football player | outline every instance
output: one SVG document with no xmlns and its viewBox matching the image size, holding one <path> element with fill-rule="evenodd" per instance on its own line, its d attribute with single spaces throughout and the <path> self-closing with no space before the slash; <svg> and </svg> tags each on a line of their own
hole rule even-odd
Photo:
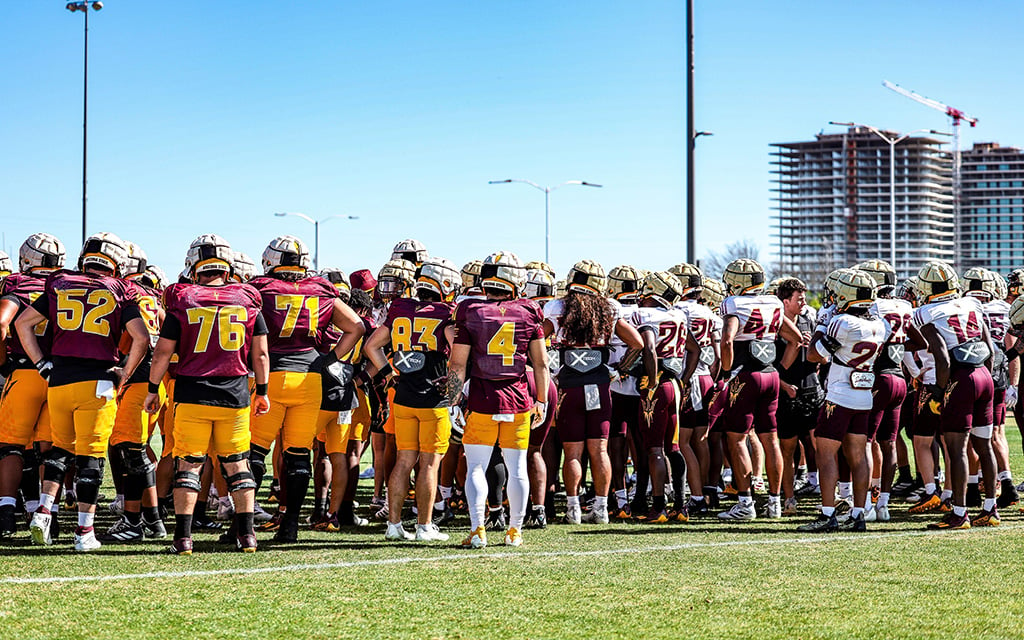
<svg viewBox="0 0 1024 640">
<path fill-rule="evenodd" d="M 498 442 L 508 470 L 509 525 L 504 542 L 512 547 L 522 545 L 521 529 L 524 518 L 529 487 L 526 458 L 531 427 L 540 425 L 547 413 L 549 381 L 542 312 L 535 302 L 518 297 L 524 285 L 526 272 L 517 256 L 506 251 L 489 255 L 481 269 L 481 285 L 487 299 L 462 302 L 456 309 L 454 342 L 449 365 L 449 398 L 452 405 L 460 403 L 469 366 L 468 416 L 463 439 L 468 468 L 466 486 L 472 531 L 462 546 L 480 549 L 487 545 L 484 517 L 487 489 L 485 470 L 491 458 L 494 443 Z M 535 396 L 529 396 L 525 370 L 529 359 L 535 374 Z"/>
<path fill-rule="evenodd" d="M 480 286 L 480 274 L 483 261 L 479 260 L 472 260 L 464 265 L 460 273 L 462 282 L 462 291 L 459 297 L 457 298 L 457 302 L 467 299 L 473 298 L 478 299 L 486 299 Z"/>
<path fill-rule="evenodd" d="M 454 332 L 451 303 L 458 291 L 461 279 L 457 268 L 448 260 L 435 257 L 426 259 L 420 268 L 415 285 L 415 298 L 401 298 L 392 302 L 387 319 L 365 343 L 366 355 L 376 368 L 378 380 L 393 378 L 395 391 L 391 414 L 394 418 L 397 459 L 388 481 L 389 519 L 385 535 L 388 540 L 431 542 L 448 540 L 448 535 L 441 532 L 432 520 L 437 484 L 438 464 L 447 451 L 452 428 L 447 393 L 447 361 Z M 404 530 L 401 518 L 412 469 L 416 468 L 417 523 L 415 533 Z M 384 345 L 390 345 L 391 364 L 384 352 Z"/>
<path fill-rule="evenodd" d="M 101 542 L 122 543 L 138 541 L 145 537 L 155 539 L 166 537 L 166 529 L 158 514 L 155 481 L 155 466 L 149 458 L 146 449 L 152 431 L 156 424 L 157 415 L 144 411 L 143 404 L 146 396 L 153 346 L 158 338 L 165 313 L 160 303 L 162 293 L 149 285 L 147 256 L 137 244 L 128 242 L 129 254 L 125 270 L 125 279 L 136 289 L 135 297 L 147 330 L 146 354 L 134 373 L 120 389 L 113 431 L 110 438 L 109 454 L 112 471 L 122 473 L 123 494 L 123 516 L 106 532 L 100 536 Z M 161 384 L 158 394 L 161 408 L 166 400 L 166 388 Z M 129 351 L 122 340 L 122 351 Z"/>
<path fill-rule="evenodd" d="M 107 446 L 114 426 L 117 388 L 132 375 L 149 348 L 149 335 L 141 318 L 135 289 L 119 279 L 128 258 L 127 244 L 112 233 L 100 233 L 87 238 L 79 258 L 77 271 L 57 271 L 48 277 L 42 295 L 15 320 L 21 344 L 43 378 L 48 380 L 47 402 L 51 421 L 53 448 L 46 454 L 43 484 L 39 507 L 33 516 L 30 526 L 33 542 L 50 545 L 51 506 L 73 460 L 77 469 L 78 527 L 75 533 L 75 551 L 90 551 L 102 546 L 95 534 L 94 523 L 97 498 L 102 480 Z M 53 339 L 49 357 L 41 348 L 35 328 L 45 321 L 53 322 Z M 132 346 L 124 366 L 120 368 L 118 346 L 123 332 L 131 334 Z"/>
<path fill-rule="evenodd" d="M 269 359 L 267 343 L 267 325 L 261 312 L 262 304 L 259 292 L 249 285 L 230 281 L 234 254 L 227 242 L 214 234 L 202 235 L 191 243 L 187 261 L 194 284 L 174 284 L 164 291 L 165 318 L 153 356 L 145 404 L 146 410 L 155 413 L 159 410 L 159 388 L 174 353 L 178 355 L 174 393 L 174 424 L 173 429 L 175 532 L 170 552 L 179 555 L 192 555 L 191 531 L 194 508 L 201 485 L 200 473 L 209 453 L 217 456 L 235 507 L 235 541 L 237 550 L 252 553 L 257 547 L 253 518 L 256 483 L 249 461 L 251 415 L 260 416 L 271 410 L 268 397 Z M 255 391 L 251 399 L 248 380 L 250 359 L 255 381 Z"/>
<path fill-rule="evenodd" d="M 560 367 L 556 376 L 559 395 L 556 419 L 565 457 L 563 464 L 563 481 L 567 498 L 566 523 L 581 524 L 582 512 L 578 494 L 583 478 L 581 462 L 585 447 L 588 454 L 595 496 L 594 506 L 586 518 L 589 523 L 607 524 L 609 520 L 607 501 L 611 480 L 611 467 L 607 446 L 611 425 L 612 411 L 610 390 L 609 345 L 612 334 L 617 335 L 631 350 L 644 347 L 637 330 L 622 318 L 621 304 L 603 296 L 607 285 L 604 269 L 596 262 L 585 260 L 576 263 L 568 274 L 566 297 L 550 301 L 544 308 L 544 334 L 558 343 Z"/>
<path fill-rule="evenodd" d="M 9 256 L 4 252 L 0 250 L 0 279 L 6 278 L 7 276 L 11 275 L 13 268 L 12 262 Z"/>
<path fill-rule="evenodd" d="M 762 295 L 765 283 L 764 269 L 754 260 L 742 258 L 729 263 L 723 276 L 729 295 L 722 303 L 724 325 L 721 350 L 722 370 L 730 372 L 728 385 L 729 407 L 725 413 L 728 446 L 733 467 L 733 480 L 740 500 L 731 510 L 719 514 L 720 518 L 730 520 L 753 520 L 756 516 L 750 489 L 751 462 L 745 443 L 748 434 L 753 428 L 764 449 L 768 479 L 768 502 L 766 513 L 769 518 L 782 517 L 780 496 L 782 469 L 781 452 L 777 438 L 776 411 L 778 403 L 779 376 L 774 364 L 776 355 L 775 338 L 779 335 L 788 343 L 781 362 L 782 368 L 788 368 L 795 360 L 802 342 L 802 336 L 792 321 L 785 317 L 782 302 L 775 296 Z"/>
<path fill-rule="evenodd" d="M 975 297 L 960 297 L 958 276 L 947 263 L 933 262 L 924 266 L 918 275 L 923 305 L 915 310 L 915 322 L 928 343 L 928 350 L 935 357 L 936 383 L 929 390 L 931 398 L 941 404 L 941 428 L 946 450 L 952 493 L 952 510 L 940 521 L 928 526 L 932 529 L 961 529 L 1000 524 L 995 502 L 996 464 L 991 445 L 993 426 L 993 382 L 991 372 L 993 350 L 981 303 Z M 971 521 L 967 514 L 966 499 L 968 466 L 967 459 L 968 436 L 978 456 L 986 487 L 986 497 L 983 511 Z"/>
<path fill-rule="evenodd" d="M 243 252 L 235 252 L 234 258 L 232 264 L 232 280 L 236 282 L 243 283 L 247 282 L 256 276 L 256 265 L 252 258 Z"/>
<path fill-rule="evenodd" d="M 17 491 L 21 485 L 27 513 L 33 513 L 39 506 L 39 461 L 34 443 L 39 443 L 40 454 L 51 445 L 50 422 L 46 403 L 47 383 L 38 372 L 22 346 L 14 329 L 14 320 L 43 293 L 46 276 L 64 266 L 65 250 L 60 240 L 50 234 L 36 233 L 25 240 L 19 251 L 19 274 L 8 274 L 0 283 L 0 355 L 5 356 L 0 366 L 0 373 L 5 379 L 4 391 L 0 397 L 0 538 L 11 537 L 15 532 L 15 510 Z M 52 325 L 44 322 L 37 326 L 37 334 L 44 356 L 49 356 L 52 337 Z"/>
<path fill-rule="evenodd" d="M 674 307 L 682 298 L 684 285 L 668 270 L 649 273 L 644 279 L 638 299 L 640 308 L 634 313 L 632 323 L 638 327 L 642 345 L 644 373 L 637 385 L 641 394 L 640 411 L 640 427 L 652 490 L 652 508 L 643 520 L 656 524 L 668 522 L 664 492 L 667 479 L 667 468 L 664 449 L 678 442 L 679 419 L 677 409 L 683 398 L 688 398 L 691 379 L 699 364 L 700 349 L 689 329 L 690 319 L 686 312 Z M 689 520 L 684 504 L 680 504 L 677 517 L 681 521 Z M 699 463 L 693 464 L 699 474 Z M 682 500 L 680 485 L 678 500 Z M 702 486 L 699 480 L 695 487 Z M 646 488 L 638 487 L 638 492 Z"/>
<path fill-rule="evenodd" d="M 419 267 L 428 259 L 428 254 L 426 249 L 423 244 L 414 239 L 407 239 L 397 243 L 394 247 L 391 258 L 393 260 L 404 260 L 413 264 L 415 268 Z"/>
<path fill-rule="evenodd" d="M 526 528 L 545 528 L 547 523 L 545 504 L 549 480 L 548 468 L 543 454 L 547 438 L 553 424 L 557 399 L 557 390 L 553 378 L 549 384 L 547 411 L 540 424 L 531 429 L 528 451 L 528 473 L 530 481 L 530 493 L 532 507 L 525 521 Z M 555 279 L 549 266 L 539 261 L 534 261 L 527 264 L 527 278 L 521 295 L 533 301 L 542 307 L 554 298 L 555 288 Z M 535 378 L 532 369 L 528 368 L 527 373 L 530 394 L 535 397 Z"/>
<path fill-rule="evenodd" d="M 281 542 L 293 542 L 297 539 L 300 511 L 307 492 L 312 471 L 310 446 L 316 435 L 322 398 L 322 382 L 318 364 L 318 338 L 331 323 L 343 332 L 334 350 L 339 355 L 349 354 L 366 330 L 361 320 L 341 299 L 338 290 L 326 279 L 309 274 L 311 261 L 308 249 L 300 239 L 287 235 L 276 238 L 269 243 L 262 256 L 264 276 L 253 278 L 248 284 L 259 292 L 267 328 L 270 363 L 269 387 L 270 411 L 252 419 L 249 458 L 258 491 L 266 471 L 266 458 L 273 443 L 280 437 L 281 445 L 283 499 L 281 507 L 284 512 L 274 539 Z"/>
</svg>

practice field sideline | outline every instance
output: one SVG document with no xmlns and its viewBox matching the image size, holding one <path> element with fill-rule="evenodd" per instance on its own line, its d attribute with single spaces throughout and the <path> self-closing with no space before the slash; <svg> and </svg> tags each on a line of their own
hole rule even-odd
<svg viewBox="0 0 1024 640">
<path fill-rule="evenodd" d="M 869 533 L 812 537 L 794 532 L 795 526 L 812 518 L 816 506 L 804 499 L 799 517 L 747 523 L 704 521 L 665 525 L 555 526 L 525 533 L 526 546 L 507 550 L 493 534 L 491 547 L 476 553 L 455 547 L 467 528 L 462 517 L 446 546 L 385 543 L 382 524 L 336 534 L 303 531 L 298 544 L 275 544 L 260 533 L 261 551 L 253 555 L 224 552 L 209 534 L 197 534 L 194 557 L 161 556 L 166 540 L 103 548 L 92 555 L 74 554 L 65 539 L 53 548 L 31 547 L 23 535 L 0 548 L 0 638 L 231 638 L 235 637 L 394 638 L 564 637 L 827 638 L 1024 638 L 1024 583 L 1018 560 L 1024 553 L 1024 516 L 1016 506 L 1004 511 L 1001 527 L 934 534 L 922 529 L 937 516 L 907 516 L 904 504 L 893 505 L 893 522 L 869 524 Z M 1014 469 L 1024 476 L 1019 437 L 1012 423 L 1008 429 Z"/>
</svg>

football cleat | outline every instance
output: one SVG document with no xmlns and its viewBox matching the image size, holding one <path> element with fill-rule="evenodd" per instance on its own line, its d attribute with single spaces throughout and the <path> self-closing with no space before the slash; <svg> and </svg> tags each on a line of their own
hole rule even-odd
<svg viewBox="0 0 1024 640">
<path fill-rule="evenodd" d="M 106 543 L 121 544 L 141 541 L 144 537 L 143 529 L 141 524 L 133 525 L 128 522 L 127 518 L 122 517 L 104 533 L 99 536 L 99 540 Z"/>
<path fill-rule="evenodd" d="M 6 539 L 14 536 L 17 529 L 15 510 L 13 505 L 0 506 L 0 539 Z"/>
<path fill-rule="evenodd" d="M 682 298 L 683 285 L 676 276 L 667 271 L 657 271 L 649 274 L 644 278 L 639 295 L 640 299 L 647 298 L 651 299 L 664 308 L 669 309 Z"/>
<path fill-rule="evenodd" d="M 952 512 L 953 509 L 952 498 L 948 498 L 942 501 L 937 511 L 941 513 L 947 513 Z"/>
<path fill-rule="evenodd" d="M 545 529 L 547 526 L 547 519 L 546 512 L 543 506 L 538 506 L 528 511 L 524 524 L 525 528 L 536 529 Z"/>
<path fill-rule="evenodd" d="M 933 494 L 926 499 L 923 499 L 908 510 L 909 514 L 913 515 L 940 510 L 942 503 L 938 494 Z"/>
<path fill-rule="evenodd" d="M 54 236 L 46 233 L 35 233 L 27 238 L 20 247 L 19 254 L 19 270 L 23 273 L 31 273 L 38 272 L 43 273 L 63 268 L 65 264 L 66 254 L 63 243 Z M 11 271 L 8 264 L 7 272 Z M 0 266 L 0 271 L 4 270 Z"/>
<path fill-rule="evenodd" d="M 643 519 L 642 521 L 647 524 L 661 524 L 668 523 L 670 519 L 667 512 L 665 510 L 657 511 L 651 510 Z"/>
<path fill-rule="evenodd" d="M 102 232 L 91 236 L 85 241 L 77 263 L 80 271 L 90 267 L 112 272 L 113 276 L 120 276 L 123 272 L 128 259 L 128 248 L 127 243 L 114 234 L 107 232 Z"/>
<path fill-rule="evenodd" d="M 252 534 L 248 534 L 244 535 L 236 535 L 236 550 L 245 553 L 252 553 L 256 552 L 258 545 L 256 536 Z"/>
<path fill-rule="evenodd" d="M 193 521 L 192 528 L 193 531 L 217 531 L 223 528 L 223 523 L 213 520 L 204 512 L 202 513 L 195 514 Z"/>
<path fill-rule="evenodd" d="M 950 510 L 939 522 L 931 523 L 926 527 L 930 530 L 946 530 L 967 529 L 971 528 L 971 523 L 966 514 L 962 516 L 958 516 Z"/>
<path fill-rule="evenodd" d="M 234 517 L 234 509 L 233 502 L 229 501 L 218 501 L 218 504 L 216 514 L 216 519 L 222 521 L 231 521 Z M 256 513 L 255 509 L 262 510 L 257 504 L 254 510 L 254 518 L 255 520 Z"/>
<path fill-rule="evenodd" d="M 767 486 L 764 478 L 758 475 L 753 477 L 751 481 L 751 488 L 752 492 L 757 493 L 765 493 Z"/>
<path fill-rule="evenodd" d="M 847 496 L 845 497 L 840 497 L 835 499 L 835 512 L 837 517 L 849 513 L 853 507 L 853 500 L 852 496 Z"/>
<path fill-rule="evenodd" d="M 416 526 L 415 540 L 419 542 L 443 542 L 449 540 L 448 534 L 441 532 L 435 524 L 429 523 L 430 524 Z"/>
<path fill-rule="evenodd" d="M 110 513 L 118 517 L 123 516 L 124 512 L 124 495 L 117 495 L 113 501 L 108 504 L 108 509 Z"/>
<path fill-rule="evenodd" d="M 74 535 L 74 550 L 78 552 L 86 552 L 95 550 L 101 548 L 102 544 L 96 537 L 94 528 L 90 527 L 86 530 L 80 527 L 78 527 Z"/>
<path fill-rule="evenodd" d="M 508 527 L 505 514 L 504 508 L 502 507 L 497 509 L 489 509 L 487 513 L 484 525 L 487 531 L 500 531 L 504 530 Z"/>
<path fill-rule="evenodd" d="M 506 546 L 518 547 L 522 546 L 523 542 L 522 536 L 519 530 L 511 526 L 506 533 L 504 541 Z"/>
<path fill-rule="evenodd" d="M 718 517 L 723 520 L 744 521 L 751 521 L 757 518 L 753 503 L 749 503 L 745 504 L 738 502 L 732 508 L 727 511 L 718 513 Z"/>
<path fill-rule="evenodd" d="M 321 520 L 313 523 L 312 528 L 315 531 L 335 533 L 341 530 L 341 525 L 336 514 L 329 514 Z"/>
<path fill-rule="evenodd" d="M 1001 521 L 996 508 L 994 508 L 988 511 L 981 511 L 978 516 L 970 520 L 971 527 L 999 526 Z"/>
<path fill-rule="evenodd" d="M 897 482 L 893 485 L 890 493 L 893 498 L 903 498 L 907 496 L 917 488 L 916 482 L 912 480 L 902 480 Z"/>
<path fill-rule="evenodd" d="M 142 526 L 144 537 L 148 539 L 164 539 L 167 535 L 167 531 L 163 521 L 159 519 L 153 522 L 149 522 L 143 517 L 142 522 Z"/>
<path fill-rule="evenodd" d="M 296 518 L 291 518 L 286 515 L 281 520 L 280 526 L 273 537 L 274 542 L 291 543 L 297 542 L 299 524 Z"/>
<path fill-rule="evenodd" d="M 752 295 L 757 295 L 763 292 L 766 281 L 764 268 L 755 260 L 747 258 L 741 258 L 728 263 L 722 278 L 727 288 L 727 294 L 731 296 Z"/>
<path fill-rule="evenodd" d="M 312 265 L 309 249 L 301 239 L 290 235 L 284 235 L 273 239 L 264 250 L 261 260 L 265 275 L 275 275 L 290 274 L 302 277 L 309 271 Z"/>
<path fill-rule="evenodd" d="M 770 500 L 766 503 L 761 515 L 763 517 L 769 519 L 778 519 L 782 517 L 782 506 L 780 502 Z"/>
<path fill-rule="evenodd" d="M 455 517 L 454 513 L 446 501 L 444 508 L 440 510 L 434 509 L 432 521 L 437 526 L 441 526 L 446 525 L 454 521 Z"/>
<path fill-rule="evenodd" d="M 578 506 L 568 506 L 563 520 L 563 524 L 577 525 L 581 524 L 582 514 L 581 508 Z"/>
<path fill-rule="evenodd" d="M 832 533 L 839 531 L 839 524 L 834 515 L 828 516 L 820 512 L 816 519 L 809 523 L 797 527 L 797 532 L 818 533 Z"/>
<path fill-rule="evenodd" d="M 276 531 L 280 528 L 284 513 L 279 510 L 272 515 L 271 519 L 256 525 L 256 530 L 259 531 L 269 532 Z"/>
<path fill-rule="evenodd" d="M 793 516 L 797 515 L 798 511 L 798 503 L 796 497 L 790 497 L 785 500 L 782 511 L 782 516 Z"/>
<path fill-rule="evenodd" d="M 709 505 L 707 500 L 696 501 L 692 499 L 687 504 L 685 508 L 689 518 L 700 517 L 707 517 L 709 514 Z"/>
<path fill-rule="evenodd" d="M 888 522 L 891 520 L 888 506 L 876 506 L 869 512 L 871 519 L 865 518 L 866 521 L 875 522 L 873 521 L 882 522 Z"/>
<path fill-rule="evenodd" d="M 480 526 L 471 532 L 469 536 L 462 541 L 461 546 L 465 548 L 481 549 L 487 547 L 487 535 L 484 527 Z"/>
<path fill-rule="evenodd" d="M 612 517 L 613 519 L 618 520 L 627 521 L 632 519 L 632 513 L 631 508 L 628 504 L 618 509 L 617 509 Z"/>
<path fill-rule="evenodd" d="M 851 517 L 839 525 L 839 530 L 845 532 L 862 532 L 866 531 L 865 518 L 864 514 L 862 514 L 856 518 Z"/>
<path fill-rule="evenodd" d="M 581 522 L 592 524 L 609 524 L 609 515 L 606 508 L 601 510 L 596 509 L 592 509 L 586 514 L 581 517 Z"/>
<path fill-rule="evenodd" d="M 175 555 L 191 556 L 193 552 L 193 542 L 192 538 L 179 538 L 174 540 L 167 550 L 168 553 Z"/>
<path fill-rule="evenodd" d="M 412 541 L 416 539 L 416 535 L 404 529 L 402 523 L 390 523 L 389 521 L 385 535 L 385 539 L 391 541 Z"/>
<path fill-rule="evenodd" d="M 1001 483 L 1001 491 L 996 503 L 998 508 L 1007 508 L 1015 504 L 1019 501 L 1019 493 L 1010 480 L 1003 480 Z"/>
<path fill-rule="evenodd" d="M 982 496 L 978 483 L 968 483 L 966 495 L 966 506 L 970 508 L 977 508 L 982 506 Z"/>
<path fill-rule="evenodd" d="M 580 260 L 570 270 L 566 280 L 567 286 L 567 291 L 599 296 L 604 294 L 607 287 L 607 279 L 603 267 L 597 262 L 590 260 Z"/>
<path fill-rule="evenodd" d="M 51 534 L 51 524 L 52 514 L 37 511 L 32 517 L 29 527 L 31 538 L 34 544 L 47 546 L 52 545 L 53 541 Z"/>
</svg>

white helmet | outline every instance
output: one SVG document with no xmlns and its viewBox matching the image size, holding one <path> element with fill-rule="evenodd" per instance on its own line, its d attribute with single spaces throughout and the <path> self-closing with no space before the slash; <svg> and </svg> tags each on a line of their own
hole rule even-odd
<svg viewBox="0 0 1024 640">
<path fill-rule="evenodd" d="M 427 251 L 423 244 L 414 239 L 407 239 L 397 243 L 394 247 L 391 258 L 392 260 L 401 259 L 409 261 L 418 266 L 424 263 L 428 256 Z"/>
<path fill-rule="evenodd" d="M 190 278 L 194 280 L 196 276 L 208 272 L 232 272 L 234 260 L 234 253 L 227 241 L 215 234 L 205 234 L 196 238 L 191 244 L 186 257 L 186 269 L 189 273 Z"/>
<path fill-rule="evenodd" d="M 239 282 L 243 283 L 247 282 L 256 276 L 256 265 L 252 258 L 242 252 L 235 252 L 232 263 L 233 269 L 233 277 Z"/>
<path fill-rule="evenodd" d="M 130 241 L 126 241 L 128 248 L 128 257 L 124 269 L 126 279 L 134 279 L 144 274 L 148 265 L 147 257 L 145 253 L 139 245 Z"/>
<path fill-rule="evenodd" d="M 859 263 L 853 267 L 866 272 L 875 280 L 880 294 L 891 295 L 897 284 L 897 276 L 895 270 L 888 262 L 878 259 L 873 259 Z"/>
<path fill-rule="evenodd" d="M 335 268 L 326 268 L 322 270 L 320 275 L 327 280 L 337 289 L 342 300 L 346 302 L 351 298 L 351 286 L 348 277 L 342 270 Z"/>
<path fill-rule="evenodd" d="M 158 265 L 147 265 L 146 271 L 138 279 L 139 281 L 153 289 L 160 290 L 164 289 L 167 285 L 166 275 Z"/>
<path fill-rule="evenodd" d="M 436 257 L 427 257 L 425 262 L 420 267 L 415 286 L 416 290 L 423 289 L 436 293 L 444 301 L 452 300 L 461 287 L 461 273 L 454 263 L 446 259 L 434 256 Z"/>
<path fill-rule="evenodd" d="M 481 286 L 485 289 L 492 289 L 510 293 L 513 297 L 517 297 L 526 282 L 526 270 L 517 256 L 510 252 L 497 252 L 487 256 L 481 268 Z"/>
<path fill-rule="evenodd" d="M 127 243 L 111 232 L 100 232 L 89 237 L 84 244 L 79 257 L 79 269 L 84 270 L 90 266 L 111 271 L 116 276 L 122 275 L 129 256 Z"/>
<path fill-rule="evenodd" d="M 1000 291 L 997 281 L 997 274 L 984 268 L 974 267 L 966 270 L 963 275 L 962 282 L 965 290 L 964 297 L 975 297 L 985 301 L 1000 299 L 999 295 Z"/>
<path fill-rule="evenodd" d="M 61 241 L 54 236 L 47 233 L 35 233 L 27 238 L 20 247 L 19 254 L 19 270 L 24 273 L 30 273 L 37 270 L 48 271 L 63 268 L 66 255 L 65 248 Z M 4 268 L 0 266 L 0 272 Z"/>
<path fill-rule="evenodd" d="M 262 266 L 266 275 L 296 274 L 302 276 L 311 268 L 311 261 L 308 247 L 297 237 L 285 235 L 272 240 L 262 254 Z"/>
<path fill-rule="evenodd" d="M 552 299 L 555 295 L 556 286 L 554 277 L 547 271 L 541 268 L 527 270 L 526 281 L 522 291 L 522 296 L 536 301 L 546 301 Z"/>
<path fill-rule="evenodd" d="M 13 266 L 10 257 L 4 252 L 0 250 L 0 278 L 5 277 L 11 274 Z"/>
</svg>

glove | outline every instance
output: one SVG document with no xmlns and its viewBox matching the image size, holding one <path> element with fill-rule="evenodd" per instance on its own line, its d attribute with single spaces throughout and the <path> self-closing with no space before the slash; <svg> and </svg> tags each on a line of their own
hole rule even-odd
<svg viewBox="0 0 1024 640">
<path fill-rule="evenodd" d="M 547 412 L 548 402 L 535 402 L 531 416 L 531 430 L 540 426 L 544 422 Z"/>
<path fill-rule="evenodd" d="M 466 423 L 466 419 L 461 407 L 459 405 L 455 405 L 448 408 L 448 409 L 453 431 L 460 434 L 464 433 Z"/>
<path fill-rule="evenodd" d="M 35 367 L 44 381 L 48 381 L 52 372 L 53 366 L 52 361 L 44 357 L 39 362 L 35 363 Z"/>
<path fill-rule="evenodd" d="M 1017 387 L 1011 386 L 1006 389 L 1005 396 L 1005 404 L 1007 409 L 1013 409 L 1017 402 L 1018 396 L 1018 392 Z"/>
</svg>

